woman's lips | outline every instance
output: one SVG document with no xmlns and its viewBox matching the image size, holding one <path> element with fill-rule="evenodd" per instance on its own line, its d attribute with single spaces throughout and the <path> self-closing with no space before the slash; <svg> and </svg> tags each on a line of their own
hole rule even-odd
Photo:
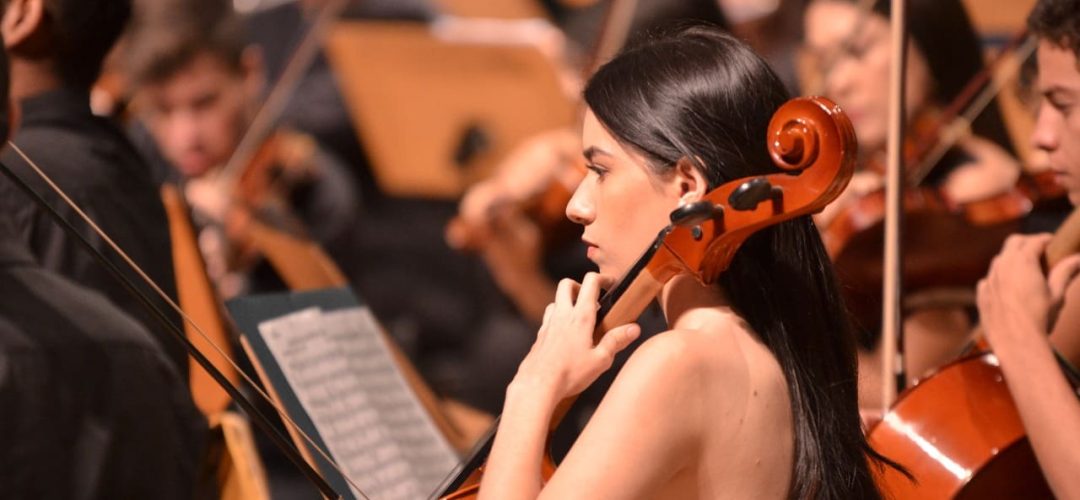
<svg viewBox="0 0 1080 500">
<path fill-rule="evenodd" d="M 598 246 L 594 243 L 582 237 L 582 242 L 587 246 L 587 250 L 586 254 L 589 259 L 595 262 L 596 253 L 598 252 Z"/>
</svg>

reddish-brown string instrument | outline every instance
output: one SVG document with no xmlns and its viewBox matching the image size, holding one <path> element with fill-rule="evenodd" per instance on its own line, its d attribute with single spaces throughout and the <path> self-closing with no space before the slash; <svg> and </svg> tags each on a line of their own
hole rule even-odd
<svg viewBox="0 0 1080 500">
<path fill-rule="evenodd" d="M 544 238 L 543 243 L 547 245 L 566 241 L 567 237 L 577 234 L 577 227 L 565 217 L 565 208 L 577 184 L 584 176 L 586 171 L 583 159 L 576 156 L 571 158 L 560 158 L 555 172 L 547 176 L 544 183 L 536 187 L 536 192 L 526 199 L 491 207 L 493 211 L 516 210 L 521 212 L 537 225 Z M 586 79 L 606 60 L 612 57 L 625 42 L 637 7 L 637 0 L 612 0 L 606 6 L 598 34 L 581 70 L 582 79 Z M 458 216 L 449 222 L 446 229 L 447 241 L 455 248 L 470 251 L 480 250 L 490 236 L 491 227 L 481 227 Z M 596 0 L 575 0 L 564 2 L 569 7 L 583 7 L 593 4 Z"/>
<path fill-rule="evenodd" d="M 915 477 L 916 483 L 891 468 L 881 470 L 878 479 L 880 487 L 894 499 L 966 499 L 1053 498 L 1027 439 L 1023 425 L 995 356 L 985 349 L 951 362 L 903 393 L 880 422 L 870 429 L 868 440 L 877 451 L 904 466 Z M 1080 211 L 1075 211 L 1055 235 L 1046 252 L 1046 264 L 1051 267 L 1064 257 L 1080 250 Z"/>
<path fill-rule="evenodd" d="M 782 106 L 775 114 L 768 129 L 767 143 L 772 159 L 783 172 L 735 180 L 712 190 L 702 201 L 685 206 L 672 213 L 672 224 L 663 229 L 648 251 L 618 284 L 601 298 L 594 340 L 613 327 L 634 320 L 657 295 L 668 280 L 679 274 L 691 274 L 704 283 L 712 283 L 727 267 L 742 242 L 756 231 L 780 222 L 819 211 L 844 189 L 853 171 L 856 145 L 852 126 L 836 105 L 824 98 L 798 98 Z M 479 491 L 484 462 L 494 437 L 494 430 L 439 490 L 443 499 L 475 498 Z M 552 428 L 556 426 L 574 401 L 569 399 L 562 402 L 556 410 Z M 555 471 L 549 458 L 543 473 L 547 479 Z"/>
<path fill-rule="evenodd" d="M 1039 205 L 1060 198 L 1062 192 L 1042 176 L 1033 177 L 1025 176 L 1020 179 L 1015 187 L 992 197 L 965 203 L 954 202 L 937 188 L 912 188 L 904 190 L 904 224 L 910 228 L 904 235 L 904 281 L 906 290 L 911 291 L 936 287 L 958 287 L 971 288 L 986 273 L 989 263 L 998 252 L 1004 239 L 1018 230 L 1021 219 Z M 884 228 L 885 195 L 883 191 L 876 191 L 851 202 L 823 231 L 823 240 L 844 285 L 848 306 L 863 327 L 874 328 L 880 323 L 881 305 L 879 296 L 882 282 L 881 250 Z"/>
<path fill-rule="evenodd" d="M 909 228 L 903 235 L 903 281 L 906 292 L 932 288 L 971 288 L 984 274 L 1005 238 L 1018 230 L 1020 219 L 1039 205 L 1061 197 L 1064 192 L 1043 176 L 1022 176 L 1014 187 L 987 198 L 964 202 L 954 201 L 940 189 L 921 184 L 944 155 L 963 134 L 954 132 L 965 127 L 992 99 L 997 90 L 993 77 L 1017 51 L 1022 59 L 1032 46 L 1025 34 L 1019 34 L 992 64 L 975 76 L 953 102 L 941 112 L 923 111 L 911 125 L 904 149 L 904 175 L 906 186 L 902 201 L 905 226 Z M 878 328 L 881 315 L 880 293 L 883 278 L 881 266 L 885 211 L 885 190 L 880 189 L 855 199 L 844 206 L 835 217 L 822 226 L 823 239 L 844 285 L 847 302 L 858 322 L 865 328 Z"/>
</svg>

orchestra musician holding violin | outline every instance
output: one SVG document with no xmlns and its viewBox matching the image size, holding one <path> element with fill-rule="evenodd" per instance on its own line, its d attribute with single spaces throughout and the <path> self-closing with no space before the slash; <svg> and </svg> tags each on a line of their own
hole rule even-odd
<svg viewBox="0 0 1080 500">
<path fill-rule="evenodd" d="M 566 208 L 567 217 L 583 226 L 589 258 L 600 268 L 580 282 L 561 281 L 534 344 L 509 387 L 502 416 L 479 491 L 482 498 L 644 497 L 879 498 L 870 468 L 884 465 L 863 439 L 857 409 L 855 340 L 817 230 L 809 216 L 794 217 L 751 234 L 713 285 L 706 285 L 690 274 L 677 274 L 656 290 L 671 329 L 653 336 L 632 354 L 570 452 L 549 480 L 540 476 L 545 437 L 559 402 L 585 389 L 640 332 L 636 324 L 612 326 L 594 346 L 593 338 L 601 289 L 613 290 L 678 207 L 691 207 L 724 182 L 775 172 L 764 141 L 769 120 L 789 96 L 782 83 L 762 59 L 734 38 L 708 28 L 694 27 L 643 42 L 621 53 L 598 71 L 585 88 L 586 113 L 582 138 L 589 171 Z"/>
<path fill-rule="evenodd" d="M 862 200 L 883 194 L 887 111 L 891 59 L 888 17 L 890 6 L 888 1 L 814 0 L 808 4 L 805 19 L 806 52 L 820 78 L 820 87 L 806 90 L 833 98 L 851 117 L 859 143 L 860 166 L 846 192 L 816 219 L 829 242 L 855 237 L 846 234 L 845 220 L 883 220 L 884 212 L 862 213 Z M 976 35 L 960 0 L 911 0 L 907 5 L 910 37 L 907 61 L 905 110 L 908 124 L 906 152 L 917 150 L 917 144 L 940 142 L 948 125 L 936 122 L 984 66 Z M 912 187 L 932 190 L 934 196 L 958 204 L 985 199 L 1014 188 L 1021 171 L 995 99 L 970 124 L 970 134 L 964 134 L 919 180 L 912 179 Z M 904 327 L 906 372 L 916 379 L 954 356 L 971 328 L 971 286 L 980 274 L 974 274 L 969 284 L 930 286 L 906 296 Z M 880 384 L 878 380 L 879 318 L 872 316 L 880 310 L 880 298 L 868 301 L 869 319 L 860 318 L 860 395 L 863 407 L 877 407 Z M 905 261 L 920 250 L 931 264 L 945 255 L 961 252 L 971 241 L 951 241 L 946 238 L 931 242 L 929 249 L 905 248 Z M 934 292 L 949 288 L 965 293 L 967 300 L 934 302 Z M 856 291 L 859 297 L 848 296 L 855 306 L 869 295 L 879 297 L 880 283 Z M 837 260 L 839 280 L 847 288 L 852 288 L 854 272 Z M 866 262 L 880 273 L 882 254 L 879 238 Z M 946 277 L 954 270 L 944 263 L 927 274 Z M 909 156 L 904 159 L 910 174 L 920 159 Z M 916 235 L 927 229 L 911 224 L 904 232 Z"/>
<path fill-rule="evenodd" d="M 125 67 L 133 87 L 134 108 L 151 139 L 135 142 L 166 177 L 181 182 L 186 197 L 204 228 L 199 240 L 210 272 L 224 297 L 232 297 L 246 290 L 276 288 L 259 266 L 257 252 L 245 240 L 244 222 L 251 216 L 282 213 L 295 220 L 342 265 L 350 258 L 353 231 L 360 209 L 354 181 L 344 165 L 310 136 L 283 127 L 271 132 L 234 180 L 223 172 L 253 120 L 264 91 L 264 76 L 259 49 L 247 44 L 242 23 L 229 2 L 218 0 L 170 0 L 147 11 L 130 30 Z"/>
<path fill-rule="evenodd" d="M 1080 270 L 1080 256 L 1072 255 L 1063 259 L 1045 274 L 1040 263 L 1051 239 L 1049 234 L 1010 237 L 985 278 L 978 284 L 978 307 L 985 337 L 994 350 L 1044 476 L 1055 495 L 1063 499 L 1080 499 L 1080 484 L 1075 475 L 1080 468 L 1080 402 L 1063 373 L 1080 365 L 1080 279 L 1075 278 Z M 1032 138 L 1033 145 L 1045 152 L 1058 181 L 1067 189 L 1071 203 L 1080 207 L 1080 89 L 1080 2 L 1073 0 L 1039 0 L 1028 19 L 1029 31 L 1038 38 L 1037 65 L 1038 116 Z"/>
<path fill-rule="evenodd" d="M 6 53 L 10 61 L 11 97 L 14 101 L 17 127 L 11 139 L 26 156 L 7 146 L 0 159 L 40 193 L 52 193 L 30 165 L 32 161 L 98 223 L 168 295 L 175 297 L 175 284 L 166 214 L 147 167 L 116 124 L 91 114 L 89 93 L 106 55 L 119 36 L 130 16 L 131 0 L 5 0 L 0 25 Z M 0 210 L 12 221 L 15 233 L 43 266 L 103 294 L 153 333 L 183 376 L 188 372 L 187 352 L 164 332 L 156 320 L 112 277 L 49 217 L 46 211 L 33 202 L 8 179 L 0 180 Z M 74 212 L 61 204 L 59 195 L 43 194 L 68 220 L 76 220 Z M 98 250 L 106 248 L 101 238 L 90 237 Z M 86 225 L 78 225 L 85 235 L 91 234 Z M 154 303 L 164 308 L 164 301 L 154 298 Z"/>
</svg>

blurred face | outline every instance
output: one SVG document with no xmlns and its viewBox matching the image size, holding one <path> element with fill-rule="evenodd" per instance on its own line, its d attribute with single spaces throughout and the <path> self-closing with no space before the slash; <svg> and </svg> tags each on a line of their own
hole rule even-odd
<svg viewBox="0 0 1080 500">
<path fill-rule="evenodd" d="M 1037 53 L 1039 73 L 1037 83 L 1040 100 L 1037 119 L 1032 137 L 1033 145 L 1047 154 L 1047 160 L 1058 182 L 1068 191 L 1070 200 L 1074 205 L 1080 206 L 1080 72 L 1075 54 L 1070 50 L 1041 39 Z"/>
<path fill-rule="evenodd" d="M 806 50 L 817 71 L 821 72 L 821 93 L 837 102 L 851 118 L 862 150 L 872 152 L 884 148 L 888 129 L 888 99 L 890 88 L 891 45 L 889 24 L 885 18 L 869 12 L 861 19 L 858 4 L 835 0 L 818 0 L 810 4 L 805 17 Z M 909 118 L 918 110 L 928 104 L 932 90 L 932 82 L 927 64 L 922 54 L 909 42 L 906 81 L 906 113 Z"/>
<path fill-rule="evenodd" d="M 166 158 L 186 177 L 198 177 L 224 164 L 232 154 L 248 122 L 248 107 L 252 100 L 252 86 L 243 73 L 230 68 L 217 57 L 207 52 L 199 55 L 169 78 L 159 83 L 147 85 L 139 90 L 140 108 L 144 120 Z"/>
<path fill-rule="evenodd" d="M 641 155 L 624 147 L 608 132 L 591 111 L 586 111 L 583 128 L 583 144 L 589 172 L 576 190 L 567 207 L 567 215 L 571 220 L 584 226 L 582 238 L 588 247 L 588 258 L 598 266 L 600 275 L 617 279 L 623 276 L 652 242 L 659 231 L 669 223 L 669 213 L 678 206 L 683 192 L 676 174 L 669 179 L 661 179 L 650 171 Z"/>
</svg>

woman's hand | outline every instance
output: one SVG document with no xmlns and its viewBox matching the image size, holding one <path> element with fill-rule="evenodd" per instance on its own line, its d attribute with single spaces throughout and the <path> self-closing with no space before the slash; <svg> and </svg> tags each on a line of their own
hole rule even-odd
<svg viewBox="0 0 1080 500">
<path fill-rule="evenodd" d="M 987 277 L 980 281 L 977 288 L 978 308 L 988 341 L 996 348 L 1024 341 L 1025 332 L 1036 332 L 1047 335 L 1057 305 L 1061 302 L 1065 290 L 1080 269 L 1080 256 L 1074 255 L 1062 260 L 1050 272 L 1048 277 L 1043 275 L 1040 260 L 1050 239 L 1049 233 L 1031 236 L 1014 235 L 1007 239 L 1002 251 L 993 261 Z"/>
<path fill-rule="evenodd" d="M 622 325 L 609 330 L 597 344 L 592 343 L 598 307 L 598 299 L 601 288 L 608 286 L 597 273 L 587 273 L 580 285 L 575 281 L 567 279 L 561 281 L 557 288 L 555 301 L 546 308 L 543 321 L 536 340 L 530 351 L 519 367 L 512 385 L 550 391 L 555 398 L 560 399 L 578 394 L 590 385 L 596 378 L 610 367 L 616 354 L 627 347 L 641 333 L 637 324 Z"/>
</svg>

